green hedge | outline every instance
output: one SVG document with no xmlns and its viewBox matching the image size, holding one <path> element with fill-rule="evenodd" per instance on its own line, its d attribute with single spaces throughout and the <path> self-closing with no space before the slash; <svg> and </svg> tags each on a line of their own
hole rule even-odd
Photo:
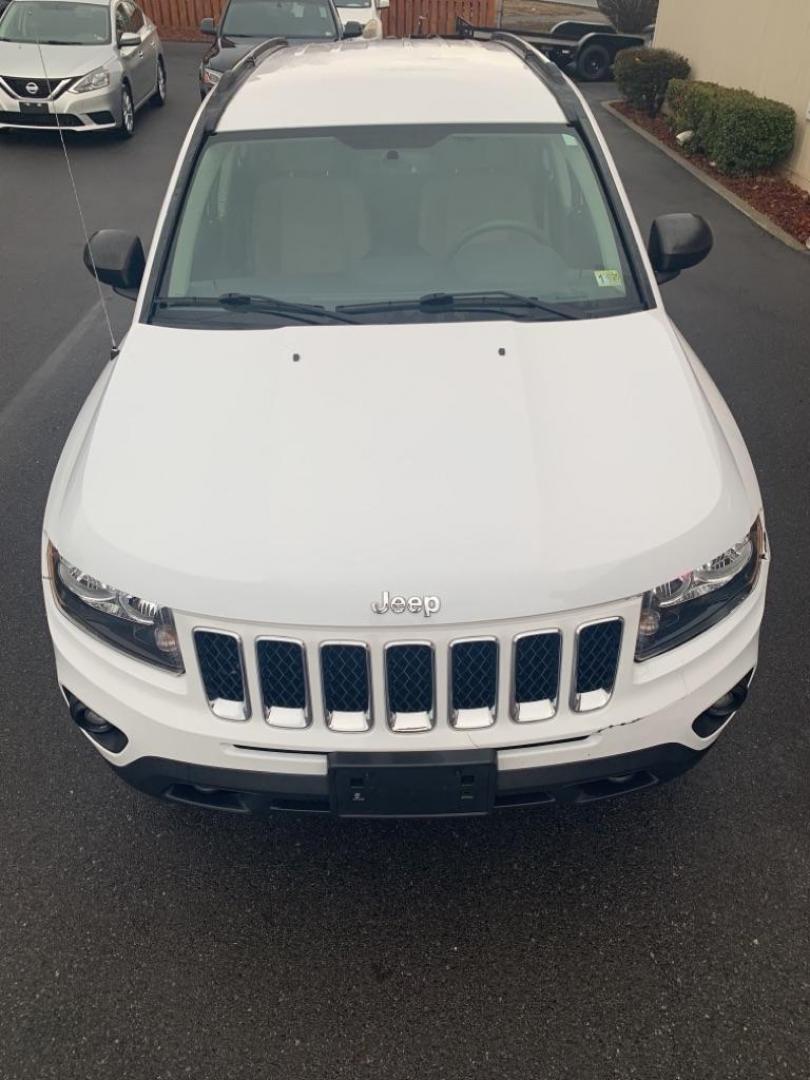
<svg viewBox="0 0 810 1080">
<path fill-rule="evenodd" d="M 789 157 L 794 145 L 797 115 L 788 105 L 769 99 L 761 98 L 746 90 L 725 88 L 712 83 L 690 82 L 677 79 L 671 82 L 665 99 L 676 131 L 694 131 L 694 136 L 687 148 L 705 154 L 721 172 L 731 175 L 753 175 L 776 166 Z"/>
<path fill-rule="evenodd" d="M 672 79 L 687 79 L 690 73 L 690 66 L 687 59 L 669 50 L 649 48 L 634 48 L 619 52 L 614 65 L 614 74 L 619 90 L 631 105 L 653 116 L 657 115 L 663 105 L 668 85 Z"/>
</svg>

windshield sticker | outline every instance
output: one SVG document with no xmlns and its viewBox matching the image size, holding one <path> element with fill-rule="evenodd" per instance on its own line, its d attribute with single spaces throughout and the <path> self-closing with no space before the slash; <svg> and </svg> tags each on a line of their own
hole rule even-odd
<svg viewBox="0 0 810 1080">
<path fill-rule="evenodd" d="M 579 145 L 577 138 L 569 134 L 565 133 L 562 136 L 564 144 L 566 145 L 575 147 Z"/>
<path fill-rule="evenodd" d="M 596 270 L 594 273 L 598 285 L 603 288 L 608 287 L 621 288 L 623 284 L 623 278 L 622 273 L 618 270 Z"/>
</svg>

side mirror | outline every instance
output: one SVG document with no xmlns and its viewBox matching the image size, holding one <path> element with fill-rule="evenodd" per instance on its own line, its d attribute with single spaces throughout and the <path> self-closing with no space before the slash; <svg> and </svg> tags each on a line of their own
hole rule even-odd
<svg viewBox="0 0 810 1080">
<path fill-rule="evenodd" d="M 206 17 L 201 20 L 199 27 L 200 32 L 205 35 L 212 36 L 216 36 L 217 32 L 216 25 L 214 19 L 210 17 Z"/>
<path fill-rule="evenodd" d="M 682 271 L 701 263 L 711 252 L 714 240 L 711 228 L 702 217 L 689 213 L 674 213 L 658 217 L 653 223 L 650 235 L 648 250 L 657 281 L 662 284 L 675 279 Z"/>
<path fill-rule="evenodd" d="M 363 27 L 358 21 L 349 21 L 344 25 L 342 37 L 345 39 L 362 37 Z"/>
<path fill-rule="evenodd" d="M 145 268 L 145 256 L 140 238 L 134 235 L 120 230 L 106 229 L 93 233 L 84 249 L 83 261 L 89 272 L 94 274 L 94 267 L 100 281 L 111 286 L 118 293 L 130 299 L 136 299 Z"/>
<path fill-rule="evenodd" d="M 376 6 L 378 10 L 382 10 L 390 7 L 390 0 L 376 0 Z"/>
<path fill-rule="evenodd" d="M 118 39 L 118 45 L 119 49 L 137 48 L 142 44 L 140 36 L 136 33 L 125 32 L 120 35 Z"/>
</svg>

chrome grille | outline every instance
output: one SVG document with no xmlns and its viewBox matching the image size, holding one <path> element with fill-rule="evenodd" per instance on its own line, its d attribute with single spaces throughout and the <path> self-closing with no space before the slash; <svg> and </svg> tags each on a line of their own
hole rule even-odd
<svg viewBox="0 0 810 1080">
<path fill-rule="evenodd" d="M 309 720 L 309 709 L 305 652 L 302 643 L 286 639 L 265 638 L 258 640 L 256 648 L 258 668 L 265 718 L 272 726 L 289 727 L 305 727 Z"/>
<path fill-rule="evenodd" d="M 193 632 L 200 670 L 209 704 L 213 712 L 222 719 L 245 720 L 250 715 L 240 638 L 232 633 L 199 629 Z"/>
<path fill-rule="evenodd" d="M 540 633 L 530 633 L 519 636 L 514 643 L 514 658 L 513 716 L 519 723 L 552 718 L 556 713 L 559 690 L 561 651 L 561 634 L 557 631 Z"/>
<path fill-rule="evenodd" d="M 431 626 L 431 640 L 409 640 L 393 628 L 369 631 L 369 641 L 345 639 L 323 640 L 316 631 L 301 632 L 302 639 L 263 634 L 244 647 L 238 634 L 206 627 L 191 627 L 208 704 L 215 715 L 228 720 L 248 720 L 251 695 L 261 702 L 257 720 L 275 728 L 300 729 L 313 725 L 339 732 L 368 732 L 373 726 L 397 736 L 409 733 L 487 728 L 530 724 L 574 717 L 608 705 L 619 677 L 624 621 L 637 617 L 633 600 L 615 606 L 623 616 L 581 622 L 570 615 L 559 615 L 561 629 L 540 626 L 515 635 L 515 622 L 493 627 L 493 633 L 453 638 L 453 626 Z"/>
<path fill-rule="evenodd" d="M 577 633 L 577 644 L 573 706 L 576 711 L 590 711 L 604 706 L 609 701 L 614 689 L 622 637 L 623 623 L 621 619 L 609 619 L 581 626 Z"/>
<path fill-rule="evenodd" d="M 61 84 L 65 83 L 60 94 L 78 79 L 72 78 L 67 80 L 61 79 L 49 79 L 39 76 L 28 78 L 5 76 L 0 76 L 3 82 L 16 97 L 32 100 L 47 100 Z"/>
</svg>

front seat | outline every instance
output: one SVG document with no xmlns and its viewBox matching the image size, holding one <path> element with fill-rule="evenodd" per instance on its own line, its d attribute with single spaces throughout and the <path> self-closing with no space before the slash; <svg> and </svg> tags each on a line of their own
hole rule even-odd
<svg viewBox="0 0 810 1080">
<path fill-rule="evenodd" d="M 370 245 L 368 221 L 361 189 L 353 181 L 326 172 L 313 174 L 290 173 L 271 178 L 257 188 L 254 204 L 253 229 L 254 266 L 258 277 L 277 278 L 340 274 L 368 254 Z"/>
</svg>

